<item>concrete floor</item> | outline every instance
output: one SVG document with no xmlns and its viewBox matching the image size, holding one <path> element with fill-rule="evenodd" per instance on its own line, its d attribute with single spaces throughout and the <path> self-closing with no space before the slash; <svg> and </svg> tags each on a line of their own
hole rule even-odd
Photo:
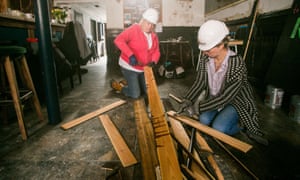
<svg viewBox="0 0 300 180">
<path fill-rule="evenodd" d="M 127 99 L 123 96 L 112 91 L 109 82 L 113 78 L 121 81 L 122 77 L 117 66 L 106 66 L 106 59 L 100 59 L 95 63 L 84 66 L 88 71 L 82 78 L 82 85 L 75 81 L 75 88 L 71 90 L 68 80 L 63 86 L 64 93 L 59 97 L 62 122 L 56 125 L 50 125 L 46 122 L 39 122 L 34 112 L 30 108 L 25 111 L 26 120 L 29 136 L 28 141 L 22 141 L 17 124 L 14 118 L 6 125 L 0 124 L 0 179 L 104 179 L 116 172 L 110 179 L 142 179 L 140 164 L 126 168 L 121 168 L 119 160 L 107 135 L 102 125 L 97 117 L 87 121 L 66 131 L 59 128 L 62 124 L 117 101 L 123 99 L 129 102 L 107 113 L 120 131 L 131 150 L 139 161 L 139 151 L 135 128 L 135 121 L 132 101 Z M 286 112 L 280 109 L 273 110 L 263 104 L 263 99 L 257 96 L 257 103 L 262 120 L 261 124 L 270 144 L 266 146 L 254 142 L 241 133 L 235 137 L 253 145 L 252 149 L 246 154 L 232 148 L 228 147 L 237 158 L 260 179 L 300 179 L 300 158 L 298 154 L 300 149 L 300 125 L 289 119 Z M 226 179 L 254 179 L 244 169 L 209 137 L 205 135 L 205 137 L 215 153 L 214 155 Z M 184 79 L 166 79 L 158 78 L 157 83 L 160 95 L 167 105 L 166 110 L 177 108 L 176 103 L 167 97 L 170 92 L 181 97 L 192 81 L 193 74 L 192 70 Z M 46 108 L 43 104 L 43 112 L 47 118 Z"/>
</svg>

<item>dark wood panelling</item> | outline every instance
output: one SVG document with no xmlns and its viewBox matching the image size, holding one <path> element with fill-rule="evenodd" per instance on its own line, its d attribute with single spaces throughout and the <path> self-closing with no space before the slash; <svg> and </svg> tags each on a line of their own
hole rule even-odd
<svg viewBox="0 0 300 180">
<path fill-rule="evenodd" d="M 117 35 L 123 31 L 123 29 L 119 29 L 115 28 L 113 29 L 106 29 L 106 43 L 107 61 L 107 65 L 108 67 L 112 65 L 116 65 L 118 62 L 118 60 L 120 53 L 119 49 L 115 46 L 114 42 L 113 42 Z M 113 66 L 116 67 L 120 67 L 118 66 Z"/>
<path fill-rule="evenodd" d="M 283 11 L 259 15 L 254 26 L 254 33 L 250 43 L 247 59 L 245 59 L 247 66 L 250 81 L 259 92 L 263 99 L 267 85 L 272 85 L 278 88 L 282 88 L 285 92 L 283 102 L 283 106 L 288 107 L 291 95 L 300 94 L 300 85 L 294 81 L 299 78 L 298 68 L 300 64 L 300 57 L 298 52 L 300 48 L 300 40 L 298 36 L 293 40 L 289 38 L 297 19 L 299 15 L 294 15 L 292 9 Z M 237 30 L 236 38 L 246 40 L 249 28 L 247 18 L 239 21 L 226 23 L 232 28 L 238 27 Z M 243 48 L 239 51 L 243 54 Z"/>
</svg>

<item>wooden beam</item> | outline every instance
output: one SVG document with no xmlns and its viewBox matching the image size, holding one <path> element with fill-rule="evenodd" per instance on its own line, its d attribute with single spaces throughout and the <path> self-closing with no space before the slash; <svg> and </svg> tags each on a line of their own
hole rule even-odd
<svg viewBox="0 0 300 180">
<path fill-rule="evenodd" d="M 123 167 L 127 167 L 133 165 L 137 163 L 137 161 L 133 154 L 130 150 L 125 141 L 122 137 L 118 130 L 110 119 L 108 115 L 106 114 L 99 116 L 99 119 L 107 133 L 120 160 L 123 166 Z"/>
<path fill-rule="evenodd" d="M 218 180 L 224 180 L 224 177 L 221 170 L 220 169 L 213 155 L 214 154 L 209 154 L 207 157 L 207 159 L 215 173 L 216 176 Z M 205 139 L 198 133 L 200 132 L 197 132 L 196 135 L 196 139 L 201 148 L 213 153 L 212 149 L 210 147 L 207 143 Z"/>
<path fill-rule="evenodd" d="M 251 14 L 252 19 L 251 20 L 251 24 L 249 33 L 247 38 L 246 45 L 244 49 L 243 59 L 246 60 L 247 55 L 249 46 L 250 44 L 251 39 L 252 41 L 252 36 L 254 27 L 256 20 L 256 19 L 258 12 L 258 8 L 259 0 L 255 0 L 253 6 L 253 8 Z"/>
<path fill-rule="evenodd" d="M 182 100 L 177 97 L 171 93 L 169 93 L 169 97 L 170 97 L 176 101 L 176 102 L 181 103 L 182 103 Z"/>
<path fill-rule="evenodd" d="M 229 46 L 242 45 L 243 45 L 243 40 L 231 40 L 233 41 L 229 41 L 228 44 Z"/>
<path fill-rule="evenodd" d="M 122 100 L 120 100 L 116 102 L 99 109 L 93 112 L 92 112 L 80 117 L 66 123 L 61 126 L 62 129 L 67 130 L 86 121 L 99 115 L 110 110 L 126 103 L 126 101 Z"/>
<path fill-rule="evenodd" d="M 134 107 L 136 123 L 137 131 L 137 135 L 138 139 L 141 158 L 141 163 L 143 171 L 143 179 L 145 180 L 149 180 L 158 179 L 156 174 L 156 170 L 154 169 L 159 166 L 158 159 L 156 152 L 156 146 L 155 144 L 153 128 L 150 120 L 146 111 L 145 103 L 143 99 L 139 99 L 134 101 Z"/>
<path fill-rule="evenodd" d="M 144 69 L 145 78 L 150 109 L 152 117 L 152 124 L 153 124 L 156 147 L 160 168 L 161 180 L 182 180 L 183 178 L 177 157 L 177 154 L 172 139 L 166 119 L 164 110 L 158 91 L 153 73 L 152 68 L 147 66 Z"/>
<path fill-rule="evenodd" d="M 252 145 L 246 143 L 230 136 L 223 133 L 212 128 L 202 124 L 198 122 L 193 119 L 186 116 L 180 115 L 176 115 L 176 112 L 172 111 L 168 111 L 167 114 L 172 117 L 190 126 L 195 128 L 200 131 L 205 133 L 216 138 L 225 143 L 245 153 L 249 151 L 252 147 Z"/>
</svg>

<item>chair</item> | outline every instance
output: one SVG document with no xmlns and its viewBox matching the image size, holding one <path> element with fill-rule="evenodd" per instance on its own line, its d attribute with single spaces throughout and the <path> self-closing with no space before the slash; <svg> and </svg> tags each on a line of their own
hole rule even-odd
<svg viewBox="0 0 300 180">
<path fill-rule="evenodd" d="M 93 55 L 91 50 L 89 46 L 88 45 L 87 38 L 82 26 L 79 22 L 71 22 L 73 21 L 66 23 L 66 26 L 62 40 L 57 43 L 57 46 L 62 52 L 72 65 L 75 72 L 78 76 L 80 84 L 82 82 L 81 75 L 81 71 L 80 66 L 82 65 L 86 65 L 92 56 Z"/>
<path fill-rule="evenodd" d="M 65 56 L 61 51 L 56 45 L 55 43 L 52 43 L 53 52 L 53 56 L 55 64 L 56 70 L 57 81 L 60 92 L 61 93 L 63 93 L 62 82 L 64 79 L 69 78 L 71 86 L 71 88 L 74 88 L 73 76 L 76 70 L 76 68 L 74 71 L 74 67 Z"/>
<path fill-rule="evenodd" d="M 35 108 L 37 114 L 40 120 L 45 120 L 43 115 L 38 97 L 33 83 L 29 69 L 27 63 L 25 55 L 26 51 L 26 48 L 18 46 L 6 45 L 8 46 L 0 46 L 0 51 L 1 61 L 0 65 L 1 73 L 1 92 L 0 106 L 6 106 L 10 104 L 13 104 L 18 119 L 18 123 L 21 134 L 23 140 L 27 140 L 27 132 L 24 121 L 24 116 L 22 104 L 23 103 L 28 100 L 31 100 Z M 20 90 L 18 82 L 17 75 L 15 72 L 15 65 L 19 73 L 19 76 L 24 87 L 24 90 Z M 9 90 L 7 90 L 6 79 L 9 85 Z"/>
</svg>

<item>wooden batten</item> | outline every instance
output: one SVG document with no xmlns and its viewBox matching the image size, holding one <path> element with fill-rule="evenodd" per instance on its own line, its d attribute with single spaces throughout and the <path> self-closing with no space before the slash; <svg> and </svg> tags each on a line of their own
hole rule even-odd
<svg viewBox="0 0 300 180">
<path fill-rule="evenodd" d="M 245 153 L 249 151 L 252 147 L 252 145 L 246 143 L 230 136 L 223 133 L 212 128 L 202 124 L 198 122 L 193 119 L 186 116 L 181 115 L 177 115 L 176 112 L 172 111 L 170 111 L 166 113 L 168 114 L 168 115 L 190 126 L 195 128 L 200 131 L 214 137 L 219 140 L 241 151 Z"/>
<path fill-rule="evenodd" d="M 224 180 L 224 177 L 213 155 L 214 154 L 209 154 L 207 157 L 207 159 L 215 173 L 216 176 L 218 180 Z M 206 141 L 200 134 L 198 131 L 196 134 L 196 140 L 198 144 L 199 144 L 201 148 L 209 152 L 213 153 L 212 149 L 210 147 Z"/>
<path fill-rule="evenodd" d="M 123 166 L 123 167 L 127 167 L 133 165 L 137 163 L 137 161 L 135 157 L 131 151 L 130 150 L 122 136 L 119 132 L 118 130 L 110 119 L 108 115 L 106 114 L 99 116 L 99 119 L 107 133 L 120 160 Z"/>
<path fill-rule="evenodd" d="M 101 114 L 113 109 L 114 108 L 118 107 L 126 103 L 127 102 L 123 100 L 119 100 L 119 101 L 113 103 L 97 110 L 93 112 L 92 112 L 80 117 L 66 123 L 61 126 L 62 129 L 67 130 L 84 122 L 88 121 L 88 120 L 93 118 Z"/>
<path fill-rule="evenodd" d="M 150 109 L 152 117 L 152 122 L 153 126 L 157 152 L 160 168 L 161 179 L 166 180 L 170 179 L 171 180 L 182 180 L 183 178 L 180 168 L 175 148 L 169 129 L 166 119 L 164 110 L 158 91 L 153 73 L 152 68 L 150 67 L 144 67 L 145 78 Z"/>
</svg>

